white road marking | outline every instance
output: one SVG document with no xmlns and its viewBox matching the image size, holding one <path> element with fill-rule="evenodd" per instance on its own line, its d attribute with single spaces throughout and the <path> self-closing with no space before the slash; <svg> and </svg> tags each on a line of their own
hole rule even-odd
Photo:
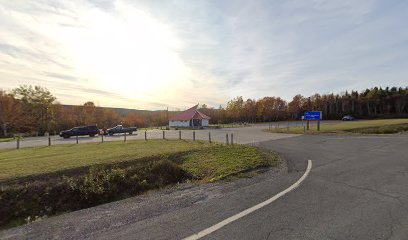
<svg viewBox="0 0 408 240">
<path fill-rule="evenodd" d="M 306 178 L 309 174 L 311 170 L 312 166 L 312 161 L 308 159 L 308 165 L 306 170 L 302 177 L 300 178 L 293 184 L 288 188 L 265 201 L 258 204 L 245 210 L 226 219 L 206 229 L 201 231 L 198 233 L 185 238 L 182 240 L 194 240 L 199 239 L 211 233 L 220 229 L 226 225 L 239 219 L 265 206 L 273 202 L 291 191 L 297 188 Z"/>
</svg>

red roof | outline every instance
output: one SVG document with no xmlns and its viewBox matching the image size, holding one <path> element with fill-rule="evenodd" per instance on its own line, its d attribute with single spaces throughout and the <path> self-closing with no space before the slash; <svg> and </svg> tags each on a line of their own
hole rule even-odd
<svg viewBox="0 0 408 240">
<path fill-rule="evenodd" d="M 199 105 L 196 105 L 191 108 L 174 116 L 169 119 L 171 121 L 188 121 L 192 119 L 207 119 L 209 120 L 211 118 L 197 110 L 198 106 Z"/>
<path fill-rule="evenodd" d="M 197 110 L 193 118 L 194 119 L 208 119 L 209 121 L 210 117 L 204 114 Z"/>
</svg>

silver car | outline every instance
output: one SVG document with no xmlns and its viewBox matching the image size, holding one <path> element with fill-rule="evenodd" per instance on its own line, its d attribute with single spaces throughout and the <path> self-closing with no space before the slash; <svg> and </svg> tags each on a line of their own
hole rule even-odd
<svg viewBox="0 0 408 240">
<path fill-rule="evenodd" d="M 343 121 L 351 121 L 355 120 L 355 118 L 349 115 L 347 115 L 343 117 L 342 120 Z"/>
</svg>

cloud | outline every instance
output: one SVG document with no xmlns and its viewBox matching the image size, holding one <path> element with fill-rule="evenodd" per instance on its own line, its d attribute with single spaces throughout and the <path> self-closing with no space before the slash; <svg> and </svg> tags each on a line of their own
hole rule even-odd
<svg viewBox="0 0 408 240">
<path fill-rule="evenodd" d="M 0 4 L 0 81 L 2 87 L 10 89 L 22 84 L 32 84 L 45 86 L 54 93 L 62 103 L 79 104 L 89 100 L 99 102 L 101 106 L 134 107 L 148 109 L 162 109 L 166 106 L 183 109 L 199 102 L 216 107 L 241 94 L 244 98 L 260 98 L 266 96 L 280 96 L 288 100 L 296 94 L 310 95 L 316 93 L 337 92 L 353 89 L 358 90 L 376 85 L 391 85 L 404 86 L 408 69 L 408 33 L 403 30 L 408 19 L 406 13 L 408 4 L 402 1 L 394 4 L 379 0 L 351 1 L 326 1 L 320 0 L 298 1 L 146 1 L 114 0 L 78 0 L 59 2 L 48 0 L 40 0 L 31 2 L 5 1 Z"/>
<path fill-rule="evenodd" d="M 389 80 L 389 73 L 377 67 L 395 68 L 401 71 L 403 67 L 395 65 L 395 61 L 387 61 L 396 58 L 403 60 L 402 56 L 407 56 L 407 45 L 403 46 L 406 41 L 406 34 L 395 29 L 401 29 L 407 17 L 403 13 L 407 8 L 406 4 L 390 7 L 384 7 L 384 2 L 367 1 L 362 3 L 344 1 L 340 2 L 320 1 L 293 1 L 281 3 L 265 1 L 257 1 L 239 5 L 241 10 L 237 15 L 231 17 L 232 31 L 228 49 L 225 53 L 223 60 L 226 64 L 223 76 L 231 85 L 231 98 L 235 94 L 257 98 L 267 95 L 282 96 L 288 100 L 297 93 L 308 95 L 318 92 L 337 92 L 352 88 L 360 89 L 377 85 L 390 84 L 403 85 L 405 80 L 403 75 L 394 75 Z M 246 76 L 237 81 L 237 75 L 232 74 L 241 72 L 238 76 Z M 393 47 L 397 43 L 398 47 Z"/>
<path fill-rule="evenodd" d="M 124 1 L 75 1 L 56 4 L 50 1 L 39 1 L 31 4 L 5 3 L 0 10 L 0 19 L 5 20 L 2 26 L 8 33 L 1 36 L 0 45 L 1 55 L 0 66 L 5 69 L 2 73 L 5 88 L 12 88 L 22 84 L 39 84 L 47 87 L 57 95 L 61 93 L 61 102 L 73 103 L 88 98 L 108 106 L 132 106 L 137 105 L 145 108 L 170 105 L 184 106 L 198 100 L 219 102 L 225 99 L 207 94 L 207 92 L 216 92 L 217 82 L 207 73 L 194 66 L 188 66 L 181 57 L 179 53 L 182 44 L 167 25 L 151 17 L 149 13 L 133 7 Z M 75 82 L 75 86 L 70 85 L 73 98 L 67 98 L 66 82 Z M 195 88 L 199 88 L 195 95 L 191 95 Z"/>
</svg>

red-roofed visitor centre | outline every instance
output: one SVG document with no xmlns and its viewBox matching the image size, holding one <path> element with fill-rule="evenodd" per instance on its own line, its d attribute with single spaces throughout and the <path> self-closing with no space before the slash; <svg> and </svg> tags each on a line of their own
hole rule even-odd
<svg viewBox="0 0 408 240">
<path fill-rule="evenodd" d="M 210 117 L 202 113 L 197 109 L 199 105 L 196 105 L 191 108 L 186 110 L 186 111 L 180 113 L 173 117 L 169 119 L 169 127 L 204 127 L 209 125 L 209 123 Z"/>
</svg>

